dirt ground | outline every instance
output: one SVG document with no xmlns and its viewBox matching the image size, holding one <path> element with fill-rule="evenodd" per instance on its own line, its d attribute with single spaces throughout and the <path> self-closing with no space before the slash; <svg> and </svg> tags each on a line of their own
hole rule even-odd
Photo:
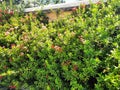
<svg viewBox="0 0 120 90">
<path fill-rule="evenodd" d="M 73 12 L 71 11 L 60 11 L 58 15 L 57 15 L 56 11 L 52 11 L 52 12 L 45 14 L 49 17 L 49 21 L 52 21 L 59 18 L 63 18 L 71 14 Z"/>
</svg>

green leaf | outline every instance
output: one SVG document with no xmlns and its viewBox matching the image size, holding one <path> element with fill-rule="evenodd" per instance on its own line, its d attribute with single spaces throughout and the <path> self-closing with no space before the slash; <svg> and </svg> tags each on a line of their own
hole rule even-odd
<svg viewBox="0 0 120 90">
<path fill-rule="evenodd" d="M 30 60 L 30 61 L 34 61 L 34 57 L 33 59 L 30 54 L 27 54 L 27 55 Z"/>
</svg>

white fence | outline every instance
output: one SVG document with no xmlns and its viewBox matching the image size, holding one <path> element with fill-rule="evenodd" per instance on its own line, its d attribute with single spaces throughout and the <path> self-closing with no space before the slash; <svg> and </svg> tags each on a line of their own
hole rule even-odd
<svg viewBox="0 0 120 90">
<path fill-rule="evenodd" d="M 92 1 L 88 0 L 80 0 L 82 1 L 78 1 L 67 3 L 63 3 L 59 4 L 47 5 L 37 7 L 27 8 L 26 8 L 24 12 L 32 12 L 42 10 L 44 11 L 52 9 L 54 10 L 55 9 L 59 9 L 57 8 L 61 9 L 65 9 L 68 8 L 77 7 L 81 5 L 82 4 L 86 4 L 87 5 L 91 3 L 96 3 L 102 0 L 90 0 Z M 107 0 L 103 0 L 103 2 L 107 2 Z"/>
</svg>

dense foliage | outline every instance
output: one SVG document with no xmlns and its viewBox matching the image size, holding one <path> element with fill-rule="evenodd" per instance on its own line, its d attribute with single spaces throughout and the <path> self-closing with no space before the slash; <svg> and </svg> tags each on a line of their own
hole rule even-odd
<svg viewBox="0 0 120 90">
<path fill-rule="evenodd" d="M 31 13 L 23 15 L 20 15 L 16 13 L 12 12 L 13 16 L 9 16 L 10 12 L 6 14 L 3 10 L 0 10 L 0 70 L 0 87 L 5 89 L 9 88 L 11 90 L 71 90 L 120 90 L 120 16 L 119 12 L 120 4 L 120 0 L 111 0 L 104 4 L 100 2 L 96 4 L 92 4 L 88 6 L 83 5 L 76 11 L 75 7 L 72 15 L 65 18 L 56 20 L 45 25 L 39 21 L 41 20 L 38 13 Z"/>
</svg>

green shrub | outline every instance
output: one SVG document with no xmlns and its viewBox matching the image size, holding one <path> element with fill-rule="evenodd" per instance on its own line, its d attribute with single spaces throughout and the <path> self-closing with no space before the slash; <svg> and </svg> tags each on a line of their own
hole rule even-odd
<svg viewBox="0 0 120 90">
<path fill-rule="evenodd" d="M 11 90 L 17 89 L 15 90 L 119 90 L 120 88 L 120 47 L 120 17 L 119 13 L 116 13 L 117 9 L 115 8 L 120 4 L 120 0 L 111 0 L 105 4 L 101 3 L 93 4 L 88 8 L 82 7 L 72 15 L 65 18 L 57 20 L 53 22 L 49 22 L 49 23 L 45 25 L 41 23 L 41 19 L 36 16 L 40 14 L 33 14 L 29 13 L 24 16 L 13 16 L 9 18 L 9 23 L 7 22 L 3 23 L 0 27 L 0 82 L 0 86 L 8 88 Z"/>
</svg>

